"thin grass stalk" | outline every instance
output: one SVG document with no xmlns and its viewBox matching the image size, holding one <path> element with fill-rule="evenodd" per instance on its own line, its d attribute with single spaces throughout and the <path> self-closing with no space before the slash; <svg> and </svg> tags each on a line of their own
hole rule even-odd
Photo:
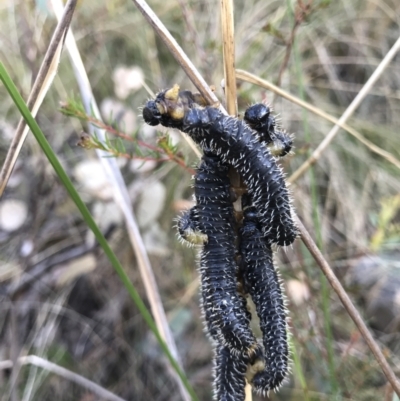
<svg viewBox="0 0 400 401">
<path fill-rule="evenodd" d="M 381 368 L 387 379 L 390 383 L 397 395 L 400 397 L 400 383 L 394 373 L 376 342 L 364 322 L 358 311 L 355 307 L 344 289 L 310 235 L 298 217 L 296 215 L 296 223 L 300 231 L 301 238 L 313 257 L 317 264 L 320 268 L 337 294 L 343 305 L 346 310 L 356 325 L 374 356 Z"/>
<path fill-rule="evenodd" d="M 234 19 L 233 0 L 220 0 L 222 36 L 223 46 L 223 58 L 225 81 L 225 93 L 227 110 L 229 115 L 237 116 L 237 105 L 236 84 L 235 61 L 234 23 Z"/>
<path fill-rule="evenodd" d="M 145 18 L 153 28 L 157 34 L 167 47 L 176 60 L 185 72 L 188 77 L 206 100 L 210 104 L 219 104 L 219 101 L 208 85 L 189 58 L 161 21 L 144 0 L 133 0 L 133 2 Z"/>
<path fill-rule="evenodd" d="M 295 104 L 337 125 L 362 143 L 371 151 L 379 155 L 400 169 L 400 161 L 389 152 L 386 151 L 377 146 L 365 138 L 356 130 L 345 123 L 340 123 L 340 121 L 331 115 L 305 101 L 294 96 L 273 84 L 249 72 L 238 69 L 236 71 L 236 78 L 254 84 L 269 90 L 277 94 Z M 292 176 L 288 178 L 288 182 L 294 182 L 297 178 Z"/>
<path fill-rule="evenodd" d="M 225 81 L 225 94 L 227 110 L 229 115 L 237 116 L 238 112 L 237 105 L 236 84 L 235 61 L 235 50 L 234 27 L 234 19 L 233 0 L 221 0 L 220 3 L 223 50 L 223 58 Z M 230 169 L 229 174 L 230 181 L 233 187 L 238 187 L 242 186 L 240 176 L 234 169 Z M 246 380 L 245 393 L 245 401 L 252 401 L 252 387 Z M 242 208 L 240 196 L 233 205 L 236 212 L 241 212 Z M 236 223 L 238 226 L 238 221 Z"/>
<path fill-rule="evenodd" d="M 107 256 L 129 294 L 137 306 L 144 319 L 160 345 L 162 350 L 167 357 L 171 365 L 178 375 L 193 400 L 198 400 L 186 377 L 168 347 L 161 335 L 152 317 L 126 273 L 108 243 L 101 231 L 96 224 L 87 207 L 81 199 L 77 191 L 69 178 L 65 172 L 40 128 L 30 112 L 2 63 L 0 61 L 0 78 L 19 110 L 55 171 L 82 215 L 87 225 L 93 232 L 97 240 Z"/>
<path fill-rule="evenodd" d="M 121 173 L 117 164 L 116 159 L 108 157 L 108 153 L 96 148 L 96 152 L 102 164 L 110 183 L 112 184 L 114 200 L 121 210 L 125 220 L 130 240 L 136 256 L 140 272 L 155 321 L 159 331 L 180 368 L 182 368 L 176 344 L 170 329 L 152 267 L 149 259 L 134 215 L 132 206 L 128 192 Z M 89 80 L 74 38 L 70 30 L 66 38 L 66 45 L 79 87 L 85 110 L 88 115 L 94 114 L 97 119 L 101 120 L 99 109 L 93 95 Z M 174 371 L 170 371 L 171 375 L 177 383 L 180 392 L 184 400 L 189 400 L 189 395 L 181 381 Z M 89 129 L 102 141 L 106 140 L 105 131 L 89 125 Z M 62 4 L 61 0 L 52 0 L 53 8 L 58 18 L 60 18 L 62 9 Z"/>
<path fill-rule="evenodd" d="M 28 98 L 27 104 L 33 116 L 35 116 L 45 96 L 51 85 L 56 74 L 62 50 L 64 39 L 71 23 L 77 0 L 68 0 L 64 10 L 63 14 L 56 27 L 34 83 L 30 94 Z M 13 138 L 0 173 L 0 198 L 1 198 L 12 172 L 28 132 L 28 128 L 23 118 L 21 118 L 18 124 L 15 134 Z"/>
<path fill-rule="evenodd" d="M 30 355 L 18 358 L 18 363 L 21 365 L 32 365 L 44 369 L 79 385 L 95 394 L 102 399 L 112 401 L 126 401 L 126 400 L 116 395 L 92 381 L 78 374 L 36 355 Z M 0 370 L 11 369 L 15 365 L 12 360 L 0 361 Z"/>
</svg>

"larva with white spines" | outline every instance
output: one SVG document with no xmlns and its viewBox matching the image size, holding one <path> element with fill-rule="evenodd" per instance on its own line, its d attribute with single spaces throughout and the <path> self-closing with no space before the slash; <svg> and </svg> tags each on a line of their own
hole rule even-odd
<svg viewBox="0 0 400 401">
<path fill-rule="evenodd" d="M 208 236 L 203 246 L 200 259 L 201 291 L 203 307 L 208 329 L 214 339 L 220 344 L 228 347 L 232 353 L 241 354 L 253 354 L 259 347 L 255 338 L 249 327 L 249 318 L 246 314 L 245 300 L 239 294 L 237 290 L 237 265 L 235 259 L 235 238 L 233 209 L 229 189 L 228 167 L 220 162 L 218 157 L 210 154 L 205 154 L 195 176 L 196 217 L 200 231 Z"/>
<path fill-rule="evenodd" d="M 245 183 L 252 198 L 262 225 L 263 235 L 268 242 L 284 246 L 292 244 L 298 234 L 292 218 L 290 199 L 282 171 L 271 154 L 265 143 L 259 141 L 259 137 L 247 124 L 233 117 L 227 116 L 214 107 L 199 107 L 194 101 L 190 104 L 184 101 L 187 97 L 186 92 L 183 101 L 179 96 L 179 87 L 176 86 L 170 90 L 159 93 L 154 101 L 148 101 L 143 111 L 143 116 L 146 122 L 152 125 L 160 123 L 168 127 L 177 128 L 187 133 L 204 149 L 208 149 L 214 154 L 220 157 L 223 163 L 236 168 Z"/>
<path fill-rule="evenodd" d="M 186 241 L 190 246 L 197 245 L 202 245 L 207 242 L 208 238 L 206 234 L 202 232 L 199 227 L 197 207 L 194 206 L 190 209 L 185 211 L 177 220 L 176 226 L 178 230 L 178 235 L 180 239 Z"/>
<path fill-rule="evenodd" d="M 241 229 L 241 253 L 243 261 L 243 276 L 245 288 L 251 296 L 255 305 L 260 321 L 260 327 L 262 331 L 265 354 L 266 366 L 264 370 L 255 374 L 252 383 L 254 389 L 259 392 L 266 392 L 280 387 L 288 372 L 289 354 L 287 336 L 286 309 L 284 304 L 283 295 L 278 276 L 273 263 L 273 255 L 270 245 L 264 241 L 260 228 L 256 211 L 252 206 L 244 210 L 243 225 Z"/>
<path fill-rule="evenodd" d="M 248 362 L 248 358 L 242 356 L 232 355 L 228 347 L 219 346 L 215 348 L 215 356 L 214 361 L 215 365 L 214 370 L 214 393 L 216 401 L 245 401 L 245 378 Z"/>
<path fill-rule="evenodd" d="M 292 136 L 281 130 L 277 129 L 275 117 L 272 116 L 270 107 L 262 103 L 258 103 L 247 108 L 244 115 L 244 121 L 254 130 L 259 134 L 261 141 L 265 142 L 274 156 L 279 157 L 283 157 L 291 151 L 293 144 L 293 140 Z"/>
<path fill-rule="evenodd" d="M 260 143 L 257 135 L 243 122 L 235 118 L 226 116 L 214 107 L 207 107 L 203 109 L 191 109 L 186 112 L 183 121 L 183 131 L 187 133 L 203 148 L 210 148 L 211 152 L 218 155 L 224 163 L 231 165 L 238 171 L 247 187 L 249 193 L 253 200 L 262 224 L 263 236 L 270 242 L 283 246 L 292 244 L 297 235 L 297 230 L 292 220 L 289 194 L 284 179 L 282 171 L 277 165 L 275 160 L 264 143 Z"/>
</svg>

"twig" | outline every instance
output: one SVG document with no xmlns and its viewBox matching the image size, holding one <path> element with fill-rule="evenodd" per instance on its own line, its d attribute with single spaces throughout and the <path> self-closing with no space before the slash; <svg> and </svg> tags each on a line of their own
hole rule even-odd
<svg viewBox="0 0 400 401">
<path fill-rule="evenodd" d="M 236 89 L 235 54 L 234 25 L 234 21 L 233 0 L 221 0 L 220 2 L 223 48 L 223 55 L 225 82 L 225 94 L 227 110 L 230 115 L 237 116 L 238 112 Z M 231 168 L 229 172 L 229 177 L 232 187 L 239 187 L 243 186 L 239 173 L 235 170 Z M 246 380 L 245 391 L 245 401 L 252 401 L 252 387 Z M 240 195 L 233 205 L 236 212 L 242 212 L 242 203 Z M 239 222 L 237 218 L 236 223 L 236 229 L 238 230 L 239 226 Z"/>
<path fill-rule="evenodd" d="M 352 102 L 348 107 L 339 120 L 341 124 L 345 123 L 354 112 L 379 78 L 385 70 L 400 48 L 400 36 L 395 43 L 383 59 L 374 72 Z M 335 125 L 313 153 L 292 175 L 289 179 L 293 182 L 297 180 L 302 175 L 318 160 L 339 131 L 340 127 L 339 125 Z"/>
<path fill-rule="evenodd" d="M 168 347 L 172 356 L 181 368 L 179 356 L 175 342 L 169 327 L 168 323 L 152 268 L 133 212 L 131 203 L 128 192 L 121 173 L 115 159 L 111 158 L 105 157 L 106 153 L 97 149 L 97 153 L 109 180 L 113 188 L 113 193 L 116 204 L 119 206 L 124 216 L 130 240 L 134 250 L 141 275 L 146 291 L 157 328 Z M 66 38 L 66 44 L 78 83 L 86 113 L 95 115 L 97 119 L 101 119 L 99 110 L 93 96 L 89 80 L 74 38 L 70 31 Z M 189 395 L 182 383 L 177 372 L 170 371 L 178 386 L 183 399 L 188 400 L 190 399 Z M 63 6 L 61 0 L 52 0 L 53 8 L 59 20 Z M 104 131 L 92 126 L 88 126 L 96 132 L 96 136 L 102 140 L 106 139 Z"/>
<path fill-rule="evenodd" d="M 237 104 L 236 87 L 235 64 L 235 54 L 234 31 L 234 25 L 233 0 L 220 0 L 221 14 L 222 35 L 223 43 L 223 57 L 225 81 L 225 93 L 227 110 L 229 115 L 237 116 Z"/>
<path fill-rule="evenodd" d="M 34 355 L 30 355 L 23 357 L 18 358 L 18 364 L 24 365 L 29 364 L 40 367 L 77 384 L 91 391 L 102 399 L 113 401 L 127 401 L 122 398 L 114 394 L 90 380 L 80 375 L 47 360 Z M 4 361 L 0 361 L 0 370 L 8 369 L 12 368 L 14 364 L 11 360 L 6 360 Z"/>
<path fill-rule="evenodd" d="M 193 170 L 185 164 L 184 160 L 172 152 L 160 147 L 149 144 L 146 142 L 139 140 L 116 129 L 95 117 L 91 116 L 77 110 L 73 116 L 83 120 L 91 124 L 120 138 L 130 142 L 133 142 L 140 146 L 161 154 L 164 154 L 168 157 L 162 158 L 157 158 L 149 156 L 139 156 L 126 153 L 120 153 L 119 151 L 108 148 L 109 149 L 102 149 L 112 154 L 117 157 L 127 158 L 128 159 L 151 160 L 159 162 L 173 161 L 186 170 L 193 174 Z M 190 142 L 189 145 L 193 144 L 193 141 Z M 95 143 L 92 147 L 96 148 Z M 198 150 L 196 149 L 195 153 L 197 154 Z"/>
<path fill-rule="evenodd" d="M 180 46 L 153 11 L 144 0 L 133 0 L 134 3 L 159 36 L 186 74 L 209 104 L 215 104 L 219 103 L 218 99 L 212 91 L 196 68 Z M 221 110 L 224 109 L 220 105 Z"/>
<path fill-rule="evenodd" d="M 333 272 L 331 268 L 316 245 L 308 232 L 298 217 L 296 217 L 296 223 L 300 231 L 301 238 L 303 242 L 309 250 L 314 259 L 325 275 L 334 290 L 337 294 L 343 305 L 350 316 L 358 328 L 363 337 L 376 359 L 387 379 L 389 381 L 397 395 L 400 397 L 400 384 L 390 366 L 386 360 L 382 352 L 366 326 L 362 318 L 339 281 Z"/>
<path fill-rule="evenodd" d="M 30 109 L 33 116 L 35 116 L 56 74 L 65 35 L 71 23 L 77 0 L 69 0 L 65 7 L 64 12 L 54 32 L 30 94 L 27 103 L 28 108 Z M 21 118 L 7 154 L 0 175 L 0 198 L 4 191 L 29 130 L 23 118 Z"/>
<path fill-rule="evenodd" d="M 255 75 L 243 70 L 236 70 L 236 77 L 240 79 L 268 89 L 288 100 L 333 123 L 345 130 L 351 135 L 361 142 L 373 152 L 381 156 L 400 169 L 400 161 L 389 152 L 382 149 L 363 137 L 358 131 L 346 124 L 341 122 L 333 116 L 314 106 L 292 95 L 266 80 L 262 79 Z M 288 182 L 294 182 L 298 177 L 292 176 L 288 178 Z"/>
<path fill-rule="evenodd" d="M 391 387 L 390 383 L 387 383 L 385 387 L 384 401 L 393 401 L 393 397 L 394 393 L 392 386 Z"/>
</svg>

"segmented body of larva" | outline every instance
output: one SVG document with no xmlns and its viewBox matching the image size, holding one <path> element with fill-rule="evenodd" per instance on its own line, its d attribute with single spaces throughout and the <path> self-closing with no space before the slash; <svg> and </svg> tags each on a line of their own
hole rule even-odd
<svg viewBox="0 0 400 401">
<path fill-rule="evenodd" d="M 214 391 L 216 400 L 221 401 L 240 401 L 245 400 L 245 379 L 248 362 L 248 358 L 241 356 L 233 355 L 227 347 L 220 346 L 215 348 L 215 353 L 216 353 L 214 361 L 215 365 L 214 369 L 215 369 L 214 375 L 215 379 Z"/>
<path fill-rule="evenodd" d="M 286 314 L 282 290 L 277 272 L 273 263 L 273 254 L 271 248 L 263 239 L 256 212 L 253 207 L 247 207 L 244 212 L 243 225 L 241 229 L 241 247 L 243 277 L 245 289 L 251 296 L 256 308 L 257 314 L 260 320 L 260 327 L 263 334 L 263 342 L 265 350 L 265 369 L 255 374 L 252 383 L 254 390 L 261 392 L 265 392 L 279 388 L 288 372 L 288 348 Z"/>
<path fill-rule="evenodd" d="M 229 191 L 230 183 L 227 175 L 228 167 L 220 162 L 218 157 L 208 154 L 203 156 L 195 178 L 196 217 L 198 221 L 199 231 L 207 235 L 207 239 L 202 248 L 200 260 L 201 289 L 203 309 L 209 332 L 217 339 L 218 343 L 229 348 L 232 353 L 250 355 L 256 352 L 259 347 L 253 334 L 249 327 L 249 319 L 244 298 L 239 295 L 237 289 L 237 265 L 235 259 L 235 232 L 233 224 L 233 208 Z"/>
<path fill-rule="evenodd" d="M 217 401 L 244 401 L 245 377 L 259 393 L 279 388 L 288 372 L 288 353 L 286 312 L 278 275 L 273 265 L 271 244 L 290 245 L 297 236 L 297 229 L 293 223 L 290 198 L 281 169 L 276 163 L 276 157 L 281 157 L 290 152 L 292 145 L 292 136 L 276 129 L 275 119 L 271 116 L 269 107 L 262 104 L 253 105 L 245 112 L 245 121 L 222 114 L 216 107 L 205 106 L 204 98 L 188 91 L 180 92 L 176 85 L 170 89 L 159 93 L 155 100 L 148 101 L 143 111 L 144 120 L 151 125 L 161 124 L 167 127 L 177 128 L 189 134 L 193 140 L 201 146 L 205 154 L 195 176 L 195 191 L 196 205 L 180 218 L 177 225 L 181 238 L 193 244 L 202 245 L 200 262 L 201 284 L 201 305 L 208 332 L 215 346 L 215 375 L 214 388 Z M 249 194 L 244 196 L 245 204 L 243 225 L 240 231 L 240 250 L 236 249 L 237 241 L 228 173 L 229 166 L 234 167 L 241 177 Z M 260 320 L 264 348 L 258 344 L 249 326 L 250 318 L 245 299 L 237 290 L 241 279 L 245 294 L 250 294 Z M 242 258 L 240 279 L 236 259 L 238 251 Z"/>
<path fill-rule="evenodd" d="M 292 136 L 283 131 L 277 129 L 276 120 L 271 114 L 270 107 L 262 103 L 258 103 L 247 108 L 244 115 L 244 121 L 254 130 L 259 134 L 261 141 L 265 142 L 272 154 L 276 157 L 283 157 L 291 151 L 293 144 L 293 140 Z"/>
<path fill-rule="evenodd" d="M 242 178 L 252 198 L 262 225 L 263 235 L 267 242 L 285 246 L 292 244 L 297 235 L 297 229 L 294 224 L 291 213 L 291 202 L 282 171 L 266 145 L 252 129 L 245 123 L 233 117 L 227 116 L 214 107 L 201 107 L 195 102 L 187 102 L 188 94 L 184 92 L 185 96 L 180 97 L 179 87 L 175 87 L 167 91 L 160 92 L 154 100 L 148 101 L 143 111 L 143 115 L 147 123 L 155 125 L 160 123 L 168 127 L 178 128 L 187 133 L 204 149 L 208 149 L 214 154 L 219 156 L 223 163 L 234 167 Z"/>
</svg>

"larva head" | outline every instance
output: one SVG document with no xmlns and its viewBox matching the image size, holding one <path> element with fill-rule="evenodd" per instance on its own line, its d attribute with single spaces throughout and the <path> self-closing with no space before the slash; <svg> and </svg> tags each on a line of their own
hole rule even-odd
<svg viewBox="0 0 400 401">
<path fill-rule="evenodd" d="M 267 144 L 274 140 L 274 132 L 276 123 L 275 119 L 271 114 L 271 110 L 266 104 L 260 103 L 249 107 L 246 111 L 244 117 L 245 122 L 254 130 L 258 132 L 262 141 L 267 143 Z"/>
<path fill-rule="evenodd" d="M 183 118 L 185 113 L 185 101 L 180 96 L 179 85 L 175 84 L 172 88 L 159 92 L 155 99 L 147 102 L 143 110 L 143 116 L 146 123 L 150 125 L 156 125 L 161 124 L 166 127 L 177 128 L 181 127 Z"/>
<path fill-rule="evenodd" d="M 159 110 L 158 110 L 156 102 L 153 100 L 149 100 L 151 101 L 148 101 L 143 109 L 143 117 L 146 123 L 152 126 L 160 125 L 162 116 Z"/>
<path fill-rule="evenodd" d="M 270 117 L 270 108 L 266 105 L 262 103 L 258 103 L 251 106 L 245 111 L 244 119 L 252 128 L 257 129 L 257 127 L 262 126 L 267 122 Z"/>
<path fill-rule="evenodd" d="M 195 207 L 185 212 L 178 220 L 177 229 L 178 227 L 178 233 L 181 238 L 186 241 L 193 245 L 204 245 L 208 240 L 208 236 L 202 232 L 199 227 L 198 218 L 197 214 L 196 207 Z"/>
</svg>

